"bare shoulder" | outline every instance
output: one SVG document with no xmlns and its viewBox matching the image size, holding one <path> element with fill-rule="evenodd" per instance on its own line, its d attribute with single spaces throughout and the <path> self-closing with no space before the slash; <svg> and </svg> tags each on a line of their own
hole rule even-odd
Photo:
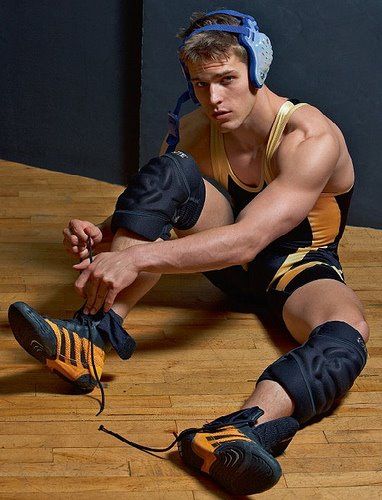
<svg viewBox="0 0 382 500">
<path fill-rule="evenodd" d="M 199 166 L 202 173 L 210 175 L 211 166 L 210 159 L 210 125 L 209 121 L 200 108 L 199 108 L 183 116 L 180 120 L 179 129 L 179 142 L 175 149 L 184 151 L 192 155 Z M 167 142 L 164 140 L 161 147 L 160 154 L 164 154 L 167 148 Z"/>
<path fill-rule="evenodd" d="M 191 154 L 200 167 L 203 173 L 208 173 L 210 169 L 210 123 L 208 119 L 204 114 L 200 108 L 198 108 L 182 118 L 180 122 L 180 140 L 177 149 L 183 150 Z"/>
<path fill-rule="evenodd" d="M 200 107 L 183 116 L 180 120 L 180 133 L 186 136 L 190 137 L 199 136 L 209 128 L 209 121 L 203 112 Z"/>
<path fill-rule="evenodd" d="M 288 169 L 288 175 L 294 172 L 304 174 L 313 178 L 329 178 L 324 191 L 337 193 L 346 192 L 354 182 L 354 171 L 352 161 L 343 135 L 339 127 L 329 118 L 316 107 L 309 105 L 305 105 L 296 110 L 291 117 L 286 128 L 279 147 L 274 157 L 276 162 L 278 174 Z"/>
<path fill-rule="evenodd" d="M 304 140 L 308 139 L 321 137 L 324 138 L 332 137 L 335 142 L 338 142 L 341 136 L 343 138 L 342 133 L 336 124 L 317 108 L 310 105 L 304 105 L 295 111 L 292 115 L 288 123 L 286 131 L 286 137 L 290 139 Z"/>
<path fill-rule="evenodd" d="M 278 150 L 277 155 L 279 161 L 299 153 L 309 153 L 309 151 L 325 151 L 325 157 L 331 157 L 335 165 L 340 156 L 342 147 L 346 147 L 342 133 L 336 124 L 315 107 L 310 105 L 305 105 L 295 111 L 292 115 L 288 123 Z"/>
</svg>

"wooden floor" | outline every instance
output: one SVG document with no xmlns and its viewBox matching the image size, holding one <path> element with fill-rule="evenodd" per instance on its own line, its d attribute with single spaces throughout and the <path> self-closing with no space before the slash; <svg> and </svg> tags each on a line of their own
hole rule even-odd
<svg viewBox="0 0 382 500">
<path fill-rule="evenodd" d="M 256 379 L 268 364 L 293 345 L 284 332 L 261 310 L 257 316 L 232 305 L 200 275 L 166 276 L 133 312 L 124 326 L 137 339 L 138 349 L 130 361 L 122 361 L 114 353 L 108 357 L 103 377 L 106 393 L 106 410 L 97 418 L 99 390 L 90 395 L 73 395 L 69 386 L 49 372 L 19 347 L 8 326 L 6 312 L 10 303 L 20 299 L 52 317 L 70 317 L 81 304 L 72 287 L 76 274 L 71 268 L 71 261 L 61 247 L 61 231 L 70 218 L 77 217 L 99 222 L 112 212 L 115 199 L 123 188 L 80 177 L 56 173 L 3 161 L 0 165 L 0 272 L 0 371 L 0 499 L 22 499 L 67 498 L 71 493 L 75 499 L 167 499 L 171 500 L 230 498 L 211 481 L 185 470 L 175 450 L 157 458 L 129 447 L 98 430 L 100 424 L 139 442 L 153 446 L 166 446 L 173 438 L 172 433 L 238 409 L 253 387 Z M 355 289 L 364 304 L 371 329 L 368 364 L 348 395 L 331 416 L 300 431 L 281 460 L 283 475 L 276 487 L 256 498 L 283 499 L 382 498 L 382 320 L 381 316 L 382 288 L 382 231 L 348 227 L 340 250 L 348 283 Z"/>
</svg>

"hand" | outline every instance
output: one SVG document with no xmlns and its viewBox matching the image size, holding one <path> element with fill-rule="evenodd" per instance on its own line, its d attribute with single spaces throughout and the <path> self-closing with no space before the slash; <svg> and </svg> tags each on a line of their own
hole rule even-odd
<svg viewBox="0 0 382 500">
<path fill-rule="evenodd" d="M 68 253 L 81 259 L 88 257 L 87 241 L 90 235 L 91 241 L 91 246 L 93 247 L 102 241 L 102 232 L 97 226 L 90 222 L 76 219 L 69 220 L 68 226 L 63 231 L 64 239 L 63 244 L 67 252 Z"/>
<path fill-rule="evenodd" d="M 84 314 L 94 314 L 103 306 L 104 313 L 110 310 L 118 293 L 135 281 L 138 275 L 138 270 L 133 263 L 131 256 L 130 248 L 122 251 L 101 253 L 95 256 L 92 264 L 88 258 L 72 267 L 82 272 L 75 283 L 76 290 L 79 294 L 87 299 L 84 308 Z"/>
</svg>

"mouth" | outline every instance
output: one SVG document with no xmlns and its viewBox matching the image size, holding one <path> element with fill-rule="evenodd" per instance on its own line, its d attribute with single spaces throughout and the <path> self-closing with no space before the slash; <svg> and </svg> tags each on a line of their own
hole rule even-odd
<svg viewBox="0 0 382 500">
<path fill-rule="evenodd" d="M 222 120 L 226 119 L 231 112 L 229 111 L 217 111 L 213 113 L 212 116 L 215 120 Z"/>
</svg>

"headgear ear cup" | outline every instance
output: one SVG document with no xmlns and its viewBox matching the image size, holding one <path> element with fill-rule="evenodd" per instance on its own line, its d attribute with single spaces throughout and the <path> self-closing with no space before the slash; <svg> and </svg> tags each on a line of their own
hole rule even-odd
<svg viewBox="0 0 382 500">
<path fill-rule="evenodd" d="M 247 51 L 249 62 L 248 66 L 249 74 L 249 78 L 252 84 L 257 88 L 261 88 L 267 76 L 273 57 L 273 52 L 270 40 L 265 34 L 260 33 L 257 25 L 253 18 L 246 16 L 243 20 L 243 26 L 247 26 L 249 30 L 248 35 L 239 34 L 239 43 L 245 47 Z"/>
</svg>

